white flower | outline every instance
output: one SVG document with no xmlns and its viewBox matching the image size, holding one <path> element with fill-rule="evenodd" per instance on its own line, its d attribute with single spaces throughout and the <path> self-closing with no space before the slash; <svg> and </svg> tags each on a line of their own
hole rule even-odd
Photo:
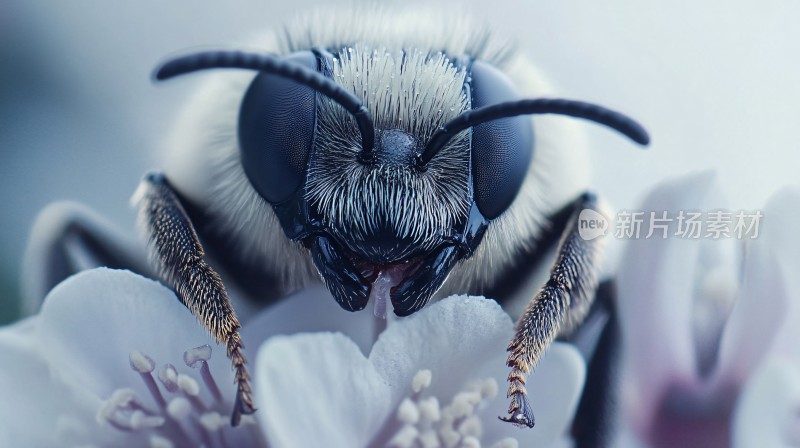
<svg viewBox="0 0 800 448">
<path fill-rule="evenodd" d="M 242 334 L 249 345 L 259 411 L 237 429 L 227 425 L 234 393 L 233 379 L 224 351 L 216 346 L 172 292 L 157 283 L 125 271 L 99 269 L 75 275 L 51 291 L 39 315 L 0 330 L 0 445 L 5 446 L 252 446 L 314 446 L 342 447 L 397 445 L 416 439 L 424 446 L 458 440 L 461 446 L 479 446 L 479 441 L 515 446 L 508 436 L 519 438 L 521 446 L 550 446 L 564 437 L 583 383 L 584 363 L 571 345 L 555 344 L 531 380 L 531 393 L 539 422 L 534 430 L 519 430 L 498 420 L 506 400 L 495 395 L 504 378 L 504 348 L 512 333 L 511 321 L 493 301 L 458 296 L 430 306 L 410 318 L 394 321 L 373 346 L 371 313 L 344 313 L 322 288 L 308 290 L 247 321 Z M 275 337 L 255 349 L 273 335 L 320 330 L 327 332 Z M 372 347 L 369 359 L 361 354 Z"/>
<path fill-rule="evenodd" d="M 574 411 L 583 383 L 584 367 L 580 355 L 569 345 L 555 343 L 529 382 L 537 426 L 532 430 L 521 430 L 498 420 L 497 416 L 504 415 L 506 400 L 496 392 L 505 379 L 505 348 L 513 333 L 511 320 L 496 303 L 481 298 L 460 296 L 446 299 L 428 306 L 424 311 L 392 324 L 380 337 L 366 357 L 352 341 L 339 334 L 310 334 L 273 338 L 261 347 L 258 354 L 256 389 L 261 409 L 257 416 L 270 443 L 275 446 L 321 446 L 344 447 L 371 446 L 493 446 L 550 446 L 562 437 Z"/>
<path fill-rule="evenodd" d="M 0 383 L 0 433 L 7 437 L 10 446 L 166 446 L 199 445 L 208 438 L 219 439 L 233 399 L 232 377 L 222 350 L 212 358 L 205 376 L 203 366 L 193 370 L 184 361 L 185 351 L 190 357 L 207 359 L 212 341 L 170 291 L 157 283 L 124 271 L 100 269 L 81 273 L 63 282 L 50 293 L 39 314 L 0 332 L 0 350 L 3 362 L 3 371 Z M 249 437 L 248 430 L 237 432 L 224 429 L 231 441 L 241 441 Z M 212 383 L 203 380 L 211 377 L 222 395 L 215 398 Z M 158 392 L 154 393 L 148 388 L 153 384 Z"/>
<path fill-rule="evenodd" d="M 779 206 L 772 205 L 765 210 L 759 238 L 747 241 L 746 251 L 742 241 L 735 239 L 686 239 L 676 236 L 677 222 L 670 223 L 670 237 L 630 240 L 619 273 L 619 305 L 625 350 L 625 365 L 622 380 L 625 419 L 642 441 L 653 447 L 726 447 L 731 445 L 733 432 L 732 419 L 742 389 L 776 343 L 791 300 L 797 301 L 796 289 L 787 288 L 788 267 L 800 268 L 797 261 L 776 257 L 788 240 L 777 237 L 778 227 L 768 225 L 781 215 L 783 208 L 798 208 L 800 202 L 795 199 L 791 204 L 784 200 Z M 668 210 L 673 217 L 681 210 L 709 211 L 724 205 L 713 188 L 714 175 L 705 173 L 681 178 L 658 186 L 643 203 L 642 210 Z M 795 243 L 800 235 L 792 235 Z"/>
</svg>

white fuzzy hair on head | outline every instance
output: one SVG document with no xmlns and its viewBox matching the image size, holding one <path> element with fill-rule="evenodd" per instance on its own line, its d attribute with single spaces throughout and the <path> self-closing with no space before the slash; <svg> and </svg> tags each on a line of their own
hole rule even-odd
<svg viewBox="0 0 800 448">
<path fill-rule="evenodd" d="M 468 55 L 474 59 L 481 59 L 499 67 L 515 53 L 515 47 L 506 39 L 498 38 L 486 24 L 474 20 L 463 11 L 421 4 L 399 7 L 388 6 L 383 2 L 344 7 L 340 5 L 316 8 L 313 12 L 299 16 L 285 27 L 280 38 L 281 53 L 289 53 L 322 46 L 335 51 L 358 44 L 379 48 L 404 49 L 423 49 L 443 52 L 449 55 Z"/>
<path fill-rule="evenodd" d="M 185 107 L 161 153 L 166 155 L 163 165 L 166 175 L 183 196 L 204 209 L 210 220 L 210 231 L 228 242 L 228 248 L 240 257 L 280 278 L 286 292 L 319 279 L 306 249 L 287 239 L 271 206 L 257 193 L 244 175 L 236 133 L 241 100 L 255 73 L 221 71 L 204 75 L 196 93 Z M 322 48 L 338 53 L 341 49 L 359 44 L 359 48 L 386 49 L 393 55 L 400 49 L 416 49 L 454 56 L 467 55 L 487 62 L 501 69 L 518 88 L 521 96 L 533 98 L 556 93 L 538 68 L 504 38 L 471 20 L 460 11 L 444 8 L 437 10 L 421 4 L 399 7 L 359 4 L 349 8 L 338 5 L 320 8 L 291 22 L 280 32 L 262 34 L 252 41 L 240 43 L 235 47 L 282 55 L 296 51 Z M 548 226 L 547 215 L 586 190 L 589 168 L 582 126 L 562 117 L 537 116 L 534 121 L 536 145 L 528 174 L 519 194 L 509 209 L 490 224 L 483 241 L 473 256 L 457 265 L 438 295 L 481 291 L 481 285 L 491 284 L 505 268 L 516 263 L 520 254 L 533 252 L 542 229 Z M 445 171 L 444 162 L 460 163 L 446 152 L 458 150 L 458 145 L 452 143 L 431 161 L 427 174 L 452 175 L 469 171 L 460 165 Z M 349 120 L 349 137 L 341 147 L 347 152 L 357 145 L 357 130 Z M 377 113 L 378 105 L 365 98 L 377 123 L 378 115 L 390 117 L 391 113 Z M 451 215 L 459 208 L 457 200 L 449 203 Z M 399 210 L 400 198 L 394 198 L 393 207 Z M 445 185 L 457 186 L 458 180 L 451 179 Z M 450 114 L 449 108 L 443 108 L 443 114 Z M 345 86 L 340 76 L 336 81 Z M 355 92 L 353 83 L 348 89 Z"/>
<path fill-rule="evenodd" d="M 361 138 L 353 117 L 339 105 L 326 98 L 322 100 L 319 109 L 315 152 L 307 180 L 307 197 L 321 212 L 335 230 L 350 237 L 366 238 L 381 224 L 388 224 L 396 235 L 416 241 L 423 245 L 436 243 L 435 237 L 465 218 L 469 207 L 469 150 L 465 132 L 452 140 L 429 165 L 425 172 L 419 172 L 410 165 L 361 164 L 357 157 L 361 149 Z M 373 119 L 377 130 L 399 129 L 413 136 L 421 147 L 437 129 L 466 109 L 469 103 L 463 88 L 466 70 L 454 66 L 445 54 L 416 50 L 411 51 L 378 49 L 357 46 L 343 49 L 333 61 L 332 72 L 334 80 L 347 90 L 362 98 Z"/>
</svg>

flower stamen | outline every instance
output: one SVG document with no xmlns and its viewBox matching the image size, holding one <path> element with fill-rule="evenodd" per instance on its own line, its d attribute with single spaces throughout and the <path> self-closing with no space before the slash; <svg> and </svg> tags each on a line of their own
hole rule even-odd
<svg viewBox="0 0 800 448">
<path fill-rule="evenodd" d="M 163 437 L 156 435 L 151 435 L 149 438 L 149 442 L 150 448 L 174 448 L 174 444 L 169 440 Z"/>
<path fill-rule="evenodd" d="M 184 374 L 178 374 L 177 379 L 178 387 L 184 397 L 186 397 L 196 412 L 201 415 L 207 411 L 207 409 L 205 405 L 199 397 L 200 388 L 198 382 L 193 378 Z"/>
<path fill-rule="evenodd" d="M 155 362 L 149 357 L 138 351 L 132 351 L 129 356 L 129 361 L 133 370 L 139 373 L 148 390 L 153 397 L 160 409 L 164 410 L 166 407 L 166 401 L 159 389 L 152 375 L 152 373 L 155 367 Z"/>
<path fill-rule="evenodd" d="M 396 411 L 396 425 L 391 437 L 387 437 L 388 441 L 387 445 L 395 448 L 418 447 L 427 448 L 482 447 L 481 439 L 484 435 L 482 421 L 477 413 L 486 407 L 487 401 L 496 397 L 498 392 L 498 386 L 495 379 L 491 378 L 468 384 L 465 389 L 457 393 L 446 407 L 440 408 L 439 399 L 434 396 L 422 397 L 423 393 L 431 386 L 433 378 L 430 370 L 424 369 L 415 374 L 411 383 L 411 396 L 402 400 Z M 492 447 L 501 448 L 518 448 L 517 439 L 506 438 L 496 442 Z"/>
<path fill-rule="evenodd" d="M 432 372 L 427 369 L 423 369 L 416 373 L 412 380 L 412 390 L 415 394 L 419 394 L 423 390 L 427 388 L 431 385 L 432 377 Z"/>
<path fill-rule="evenodd" d="M 229 423 L 223 416 L 226 412 L 224 398 L 211 374 L 208 362 L 212 354 L 211 346 L 205 345 L 185 351 L 183 359 L 188 367 L 198 368 L 209 393 L 213 398 L 210 403 L 201 396 L 201 386 L 198 380 L 188 374 L 178 372 L 174 365 L 166 363 L 160 367 L 156 376 L 164 389 L 160 388 L 153 374 L 156 369 L 156 361 L 140 351 L 129 352 L 129 366 L 139 374 L 158 408 L 152 409 L 145 406 L 133 390 L 125 388 L 115 390 L 98 411 L 97 420 L 125 433 L 145 433 L 149 446 L 157 448 L 171 448 L 181 446 L 204 446 L 208 448 L 226 448 L 230 446 L 224 436 Z M 242 421 L 250 425 L 255 421 L 249 418 Z M 237 441 L 246 434 L 238 432 Z M 175 394 L 170 398 L 167 394 Z"/>
<path fill-rule="evenodd" d="M 167 391 L 171 393 L 174 393 L 178 391 L 177 377 L 178 375 L 177 371 L 172 364 L 167 363 L 163 365 L 159 371 L 158 376 L 159 380 L 164 386 Z"/>
<path fill-rule="evenodd" d="M 145 428 L 157 428 L 164 424 L 164 419 L 142 405 L 134 391 L 130 389 L 117 389 L 112 395 L 103 405 L 98 412 L 97 419 L 99 423 L 107 423 L 113 427 L 123 431 L 130 432 Z"/>
<path fill-rule="evenodd" d="M 210 358 L 212 353 L 212 348 L 207 344 L 184 352 L 184 361 L 186 365 L 192 368 L 196 368 L 199 366 L 201 377 L 216 402 L 221 403 L 223 400 L 222 394 L 218 386 L 211 373 L 207 362 Z"/>
</svg>

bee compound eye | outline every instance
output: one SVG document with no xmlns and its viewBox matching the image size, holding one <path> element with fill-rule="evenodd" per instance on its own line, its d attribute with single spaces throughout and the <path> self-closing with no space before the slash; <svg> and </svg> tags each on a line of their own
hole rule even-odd
<svg viewBox="0 0 800 448">
<path fill-rule="evenodd" d="M 519 191 L 527 173 L 533 152 L 533 132 L 531 119 L 527 115 L 494 120 L 474 126 L 472 133 L 472 170 L 474 186 L 474 200 L 482 214 L 489 219 L 494 219 L 505 211 L 511 204 Z M 472 88 L 472 109 L 508 101 L 521 99 L 511 80 L 500 70 L 485 62 L 478 60 L 473 63 L 471 68 Z"/>
<path fill-rule="evenodd" d="M 238 136 L 244 170 L 250 182 L 261 196 L 273 205 L 288 199 L 303 186 L 314 134 L 317 91 L 282 76 L 261 72 L 254 79 L 245 93 L 240 110 L 238 126 Z M 311 51 L 301 51 L 283 57 L 286 61 L 317 71 L 317 58 Z"/>
</svg>

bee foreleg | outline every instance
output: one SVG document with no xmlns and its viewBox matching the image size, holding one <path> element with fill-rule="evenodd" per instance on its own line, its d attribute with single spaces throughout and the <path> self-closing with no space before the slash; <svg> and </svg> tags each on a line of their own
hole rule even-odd
<svg viewBox="0 0 800 448">
<path fill-rule="evenodd" d="M 525 385 L 526 379 L 554 338 L 563 330 L 570 330 L 582 320 L 588 310 L 598 285 L 598 263 L 603 237 L 585 241 L 579 234 L 578 216 L 581 210 L 589 208 L 599 212 L 596 197 L 587 192 L 575 204 L 575 208 L 566 226 L 558 248 L 558 254 L 548 280 L 528 305 L 516 325 L 516 334 L 506 350 L 510 353 L 506 363 L 511 369 L 507 397 L 511 399 L 507 417 L 500 417 L 505 421 L 521 426 L 534 427 L 534 417 L 528 401 Z"/>
<path fill-rule="evenodd" d="M 238 425 L 242 414 L 252 414 L 255 410 L 253 403 L 242 343 L 238 330 L 240 326 L 225 288 L 219 276 L 203 259 L 204 251 L 182 204 L 164 176 L 157 173 L 151 173 L 144 178 L 135 198 L 140 204 L 140 211 L 147 233 L 151 255 L 164 279 L 173 287 L 182 303 L 191 311 L 210 334 L 221 344 L 226 344 L 227 355 L 231 360 L 237 386 L 237 394 L 231 421 L 233 426 Z"/>
</svg>

